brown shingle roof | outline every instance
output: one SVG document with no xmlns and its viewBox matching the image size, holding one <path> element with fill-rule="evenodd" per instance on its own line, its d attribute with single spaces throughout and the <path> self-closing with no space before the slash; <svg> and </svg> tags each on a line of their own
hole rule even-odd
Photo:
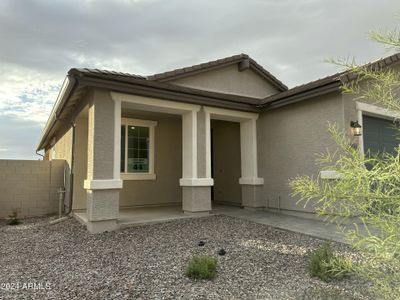
<svg viewBox="0 0 400 300">
<path fill-rule="evenodd" d="M 343 71 L 307 83 L 305 84 L 294 87 L 286 91 L 264 98 L 261 102 L 261 106 L 266 106 L 272 103 L 277 103 L 277 102 L 286 100 L 291 97 L 297 96 L 303 93 L 307 93 L 312 91 L 336 84 L 339 87 L 343 82 L 347 82 L 356 78 L 358 76 L 354 72 L 348 71 Z M 366 64 L 363 66 L 369 66 L 374 69 L 379 68 L 384 68 L 400 61 L 400 53 L 397 53 L 390 56 L 383 58 L 377 60 Z"/>
<path fill-rule="evenodd" d="M 248 60 L 251 68 L 252 68 L 262 76 L 270 82 L 274 84 L 279 90 L 284 91 L 288 89 L 283 83 L 274 76 L 246 54 L 242 54 L 236 55 L 199 64 L 173 70 L 148 76 L 147 77 L 148 80 L 159 81 L 168 81 L 177 78 L 188 76 L 193 74 L 210 70 L 237 63 Z"/>
<path fill-rule="evenodd" d="M 340 72 L 335 74 L 324 77 L 311 82 L 294 87 L 288 90 L 281 93 L 270 96 L 264 99 L 263 100 L 263 104 L 266 104 L 284 99 L 288 97 L 296 95 L 301 93 L 304 92 L 323 87 L 323 86 L 340 81 L 340 76 L 344 74 L 344 72 Z"/>
<path fill-rule="evenodd" d="M 64 92 L 59 94 L 63 98 L 58 99 L 42 134 L 37 150 L 43 149 L 48 141 L 49 136 L 54 135 L 55 125 L 59 120 L 57 113 L 62 113 L 63 108 L 67 106 L 67 102 L 71 100 L 77 101 L 84 89 L 89 86 L 105 88 L 116 91 L 133 93 L 147 96 L 156 94 L 162 98 L 177 101 L 224 107 L 248 111 L 260 111 L 264 108 L 269 109 L 302 100 L 310 98 L 318 94 L 326 93 L 334 90 L 338 91 L 341 83 L 357 78 L 356 74 L 347 71 L 335 74 L 301 85 L 266 98 L 262 100 L 255 98 L 212 92 L 179 86 L 171 84 L 148 79 L 149 77 L 126 73 L 95 69 L 77 68 L 69 70 L 67 78 L 67 86 Z M 368 64 L 373 68 L 383 68 L 391 65 L 400 62 L 400 53 L 395 54 Z M 230 62 L 236 59 L 248 59 L 253 68 L 260 68 L 260 72 L 269 73 L 245 54 L 239 55 L 205 64 L 212 64 L 220 66 L 223 62 L 220 61 Z M 201 65 L 190 67 L 188 69 L 202 68 Z M 175 72 L 186 72 L 184 70 Z"/>
<path fill-rule="evenodd" d="M 113 77 L 122 77 L 129 78 L 142 79 L 146 79 L 146 77 L 140 75 L 129 73 L 120 72 L 105 70 L 96 69 L 84 68 L 74 68 L 69 71 L 75 70 L 79 72 L 84 73 L 96 75 L 100 75 L 106 77 L 108 76 Z"/>
<path fill-rule="evenodd" d="M 161 91 L 177 92 L 178 93 L 207 97 L 211 99 L 219 99 L 223 101 L 239 103 L 251 106 L 255 106 L 259 103 L 260 99 L 251 97 L 204 90 L 188 87 L 175 85 L 167 82 L 162 82 L 146 80 L 146 78 L 142 76 L 132 74 L 115 72 L 103 70 L 83 68 L 73 68 L 69 70 L 68 74 L 77 77 L 82 81 L 88 78 L 99 80 L 103 83 L 109 82 L 112 83 L 126 84 L 134 86 L 141 86 L 147 88 L 157 89 Z"/>
</svg>

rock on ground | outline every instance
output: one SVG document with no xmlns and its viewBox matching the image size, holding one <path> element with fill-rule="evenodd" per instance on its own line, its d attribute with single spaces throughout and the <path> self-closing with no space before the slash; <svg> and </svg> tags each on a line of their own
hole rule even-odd
<svg viewBox="0 0 400 300">
<path fill-rule="evenodd" d="M 187 219 L 129 228 L 118 231 L 95 235 L 88 233 L 85 228 L 72 218 L 50 226 L 48 218 L 25 219 L 23 224 L 16 226 L 8 226 L 4 223 L 0 224 L 0 299 L 322 299 L 332 295 L 341 297 L 329 299 L 365 299 L 366 283 L 353 278 L 325 283 L 308 275 L 307 268 L 307 253 L 322 244 L 322 240 L 299 234 L 274 229 L 267 226 L 227 216 L 213 216 L 201 218 Z M 218 275 L 213 281 L 193 281 L 184 275 L 185 268 L 192 255 L 210 255 L 218 258 Z M 334 248 L 346 255 L 354 256 L 346 245 L 335 243 Z M 217 253 L 220 248 L 226 249 L 226 255 L 220 257 Z M 200 240 L 206 241 L 203 247 L 197 246 Z M 8 284 L 14 284 L 15 289 L 4 286 Z M 35 289 L 26 285 L 36 284 Z"/>
</svg>

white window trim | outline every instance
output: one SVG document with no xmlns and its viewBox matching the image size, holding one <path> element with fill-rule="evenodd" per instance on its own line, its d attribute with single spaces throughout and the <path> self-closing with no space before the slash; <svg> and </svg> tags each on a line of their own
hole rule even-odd
<svg viewBox="0 0 400 300">
<path fill-rule="evenodd" d="M 149 148 L 149 172 L 145 173 L 133 173 L 121 172 L 120 177 L 123 180 L 156 180 L 156 175 L 154 172 L 154 160 L 155 138 L 155 127 L 159 123 L 156 121 L 138 119 L 126 118 L 121 118 L 121 126 L 125 125 L 126 126 L 140 126 L 149 128 L 149 137 L 150 141 Z M 128 158 L 127 160 L 128 153 L 127 148 L 128 144 L 127 137 L 127 129 L 125 132 L 125 164 L 124 169 L 127 170 L 127 166 Z"/>
</svg>

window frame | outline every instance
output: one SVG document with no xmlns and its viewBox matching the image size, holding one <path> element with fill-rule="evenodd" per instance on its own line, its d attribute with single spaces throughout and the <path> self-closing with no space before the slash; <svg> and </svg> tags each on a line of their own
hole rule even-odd
<svg viewBox="0 0 400 300">
<path fill-rule="evenodd" d="M 125 153 L 124 162 L 124 172 L 120 172 L 120 176 L 122 180 L 156 180 L 156 175 L 154 172 L 154 161 L 155 139 L 155 127 L 159 123 L 156 121 L 138 119 L 126 118 L 121 118 L 121 127 L 125 125 L 125 146 L 124 155 Z M 127 126 L 149 127 L 149 171 L 145 173 L 146 172 L 131 173 L 125 172 L 127 171 L 128 157 L 128 131 Z"/>
<path fill-rule="evenodd" d="M 378 106 L 368 103 L 356 101 L 356 114 L 360 125 L 363 126 L 363 115 L 390 120 L 400 119 L 400 115 L 396 114 L 396 113 L 379 106 Z M 364 134 L 360 136 L 358 138 L 360 153 L 363 157 L 365 155 L 364 146 Z"/>
</svg>

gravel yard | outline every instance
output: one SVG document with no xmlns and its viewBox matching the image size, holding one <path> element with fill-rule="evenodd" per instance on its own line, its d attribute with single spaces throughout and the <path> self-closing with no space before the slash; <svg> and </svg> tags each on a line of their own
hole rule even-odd
<svg viewBox="0 0 400 300">
<path fill-rule="evenodd" d="M 273 229 L 267 226 L 226 216 L 213 216 L 201 218 L 186 219 L 157 224 L 129 228 L 115 232 L 93 235 L 87 232 L 85 228 L 72 218 L 52 226 L 48 224 L 50 218 L 25 219 L 23 224 L 16 226 L 7 226 L 4 222 L 0 223 L 0 285 L 0 299 L 266 299 L 365 299 L 366 283 L 352 278 L 339 282 L 324 283 L 317 279 L 310 278 L 307 272 L 307 252 L 319 246 L 323 241 L 303 235 Z M 212 281 L 193 281 L 184 275 L 185 266 L 193 255 L 212 255 L 218 258 L 218 276 Z M 335 249 L 353 256 L 346 246 L 341 244 L 333 244 Z M 34 282 L 38 288 L 41 284 L 44 289 L 33 289 L 25 285 Z M 218 256 L 217 252 L 222 246 L 227 252 L 225 256 Z M 14 284 L 14 289 L 5 288 L 6 283 Z M 342 295 L 338 298 L 329 298 L 327 294 Z M 206 242 L 203 247 L 197 246 L 200 239 Z"/>
</svg>

